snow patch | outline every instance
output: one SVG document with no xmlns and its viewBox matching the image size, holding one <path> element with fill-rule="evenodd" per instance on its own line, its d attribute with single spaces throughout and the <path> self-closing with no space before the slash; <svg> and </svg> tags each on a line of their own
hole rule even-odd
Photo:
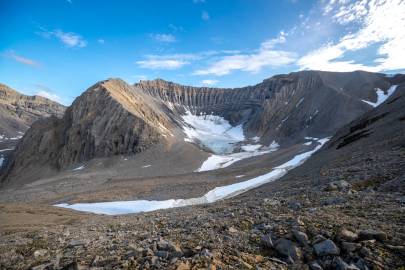
<svg viewBox="0 0 405 270">
<path fill-rule="evenodd" d="M 239 175 L 234 178 L 241 178 L 245 176 L 246 175 Z"/>
<path fill-rule="evenodd" d="M 262 145 L 260 144 L 253 145 L 251 144 L 247 144 L 242 146 L 241 145 L 241 149 L 245 151 L 250 152 L 255 151 L 262 147 Z"/>
<path fill-rule="evenodd" d="M 99 214 L 114 215 L 126 214 L 144 212 L 148 212 L 163 209 L 202 204 L 211 203 L 236 196 L 254 188 L 273 181 L 283 176 L 290 170 L 300 165 L 327 142 L 329 138 L 317 140 L 318 144 L 313 150 L 297 155 L 289 161 L 275 168 L 268 173 L 248 180 L 233 184 L 214 188 L 203 196 L 197 198 L 157 201 L 140 200 L 132 201 L 120 201 L 93 203 L 63 204 L 57 204 L 54 206 Z"/>
<path fill-rule="evenodd" d="M 246 140 L 243 133 L 242 124 L 234 127 L 226 120 L 222 117 L 214 115 L 194 115 L 188 110 L 186 110 L 186 114 L 182 116 L 184 123 L 183 129 L 187 137 L 184 141 L 200 143 L 212 151 L 217 154 L 232 153 L 235 145 L 235 144 L 244 140 Z"/>
<path fill-rule="evenodd" d="M 147 168 L 152 166 L 149 164 L 150 165 L 145 165 L 141 167 L 143 168 Z"/>
<path fill-rule="evenodd" d="M 296 108 L 300 106 L 299 105 L 303 102 L 304 98 L 301 98 L 296 105 Z"/>
<path fill-rule="evenodd" d="M 239 152 L 223 155 L 217 155 L 215 154 L 210 156 L 201 166 L 197 171 L 200 172 L 205 171 L 214 170 L 227 167 L 235 163 L 244 159 L 262 155 L 270 153 L 278 150 L 279 144 L 274 141 L 269 147 L 265 147 L 260 145 L 245 145 L 240 148 L 245 151 Z"/>
<path fill-rule="evenodd" d="M 81 170 L 85 168 L 85 165 L 83 165 L 78 167 L 74 169 L 72 170 L 75 171 Z"/>
<path fill-rule="evenodd" d="M 399 85 L 393 85 L 387 90 L 387 94 L 384 93 L 384 91 L 378 88 L 376 88 L 377 97 L 377 101 L 375 102 L 374 102 L 363 100 L 362 101 L 374 107 L 376 107 L 378 106 L 391 96 L 395 91 L 398 86 Z"/>
</svg>

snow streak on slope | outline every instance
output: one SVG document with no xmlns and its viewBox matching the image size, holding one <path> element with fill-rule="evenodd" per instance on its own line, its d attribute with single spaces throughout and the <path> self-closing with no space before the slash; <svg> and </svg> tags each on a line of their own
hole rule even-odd
<svg viewBox="0 0 405 270">
<path fill-rule="evenodd" d="M 393 85 L 387 90 L 387 94 L 384 93 L 384 91 L 378 88 L 376 88 L 377 97 L 377 101 L 375 103 L 370 101 L 362 100 L 364 102 L 374 107 L 376 107 L 380 105 L 382 103 L 390 96 L 394 93 L 398 85 Z"/>
<path fill-rule="evenodd" d="M 217 155 L 215 154 L 210 156 L 201 166 L 197 171 L 200 171 L 198 172 L 213 170 L 227 167 L 243 159 L 252 157 L 262 155 L 273 152 L 278 150 L 279 145 L 274 141 L 269 147 L 265 147 L 259 144 L 255 145 L 248 144 L 241 147 L 242 151 L 225 155 Z"/>
<path fill-rule="evenodd" d="M 215 153 L 219 154 L 230 153 L 232 152 L 235 144 L 244 140 L 245 138 L 243 133 L 242 124 L 234 127 L 226 120 L 222 117 L 214 115 L 193 115 L 190 111 L 186 111 L 186 115 L 183 115 L 183 119 L 186 124 L 183 128 L 184 131 L 187 136 L 186 141 L 199 143 L 208 148 Z"/>
<path fill-rule="evenodd" d="M 58 204 L 54 206 L 99 214 L 115 215 L 154 211 L 155 210 L 172 208 L 199 204 L 212 203 L 224 199 L 230 198 L 262 185 L 273 181 L 283 176 L 290 170 L 300 165 L 315 152 L 321 148 L 328 140 L 328 138 L 317 140 L 318 144 L 313 150 L 299 154 L 287 162 L 275 168 L 268 173 L 245 181 L 225 186 L 215 188 L 207 193 L 202 197 L 186 199 L 173 199 L 161 201 L 150 201 L 146 200 L 126 201 L 105 202 L 95 203 L 81 203 L 69 205 L 67 204 Z"/>
</svg>

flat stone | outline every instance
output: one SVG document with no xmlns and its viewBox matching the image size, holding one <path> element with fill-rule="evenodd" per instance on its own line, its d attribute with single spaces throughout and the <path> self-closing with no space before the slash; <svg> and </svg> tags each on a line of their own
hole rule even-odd
<svg viewBox="0 0 405 270">
<path fill-rule="evenodd" d="M 155 256 L 165 259 L 169 258 L 170 254 L 168 251 L 161 250 L 157 250 L 159 251 L 155 252 Z"/>
<path fill-rule="evenodd" d="M 357 243 L 345 242 L 343 241 L 341 245 L 344 251 L 345 250 L 347 252 L 353 252 L 361 248 L 361 244 Z"/>
<path fill-rule="evenodd" d="M 370 240 L 374 239 L 382 242 L 386 240 L 387 240 L 387 235 L 385 232 L 374 230 L 364 230 L 359 232 L 359 239 L 362 240 Z"/>
<path fill-rule="evenodd" d="M 316 255 L 318 256 L 335 255 L 339 255 L 340 251 L 338 247 L 336 246 L 334 242 L 329 239 L 328 239 L 314 245 L 313 247 Z"/>
<path fill-rule="evenodd" d="M 88 243 L 86 241 L 78 239 L 74 239 L 70 241 L 69 240 L 68 247 L 82 246 L 84 246 Z"/>
</svg>

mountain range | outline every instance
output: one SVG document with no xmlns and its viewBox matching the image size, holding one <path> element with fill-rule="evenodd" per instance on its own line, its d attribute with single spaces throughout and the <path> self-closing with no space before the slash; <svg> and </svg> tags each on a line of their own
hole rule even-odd
<svg viewBox="0 0 405 270">
<path fill-rule="evenodd" d="M 0 206 L 7 220 L 3 225 L 6 235 L 12 234 L 20 240 L 11 251 L 0 248 L 0 253 L 12 259 L 0 261 L 0 266 L 10 267 L 11 262 L 20 267 L 52 265 L 53 269 L 75 269 L 82 265 L 105 268 L 119 267 L 188 269 L 195 268 L 227 269 L 231 267 L 250 270 L 255 266 L 265 269 L 394 269 L 404 264 L 403 197 L 405 190 L 405 113 L 405 74 L 390 75 L 360 71 L 346 72 L 302 71 L 270 77 L 257 85 L 231 89 L 186 86 L 159 79 L 130 84 L 120 79 L 109 79 L 98 82 L 86 90 L 68 108 L 41 97 L 28 97 L 0 84 L 1 103 L 0 131 L 4 134 L 0 141 L 2 164 L 0 171 L 1 183 Z M 35 239 L 47 242 L 29 241 L 22 232 L 26 225 L 38 232 Z M 58 256 L 65 259 L 56 262 Z"/>
</svg>

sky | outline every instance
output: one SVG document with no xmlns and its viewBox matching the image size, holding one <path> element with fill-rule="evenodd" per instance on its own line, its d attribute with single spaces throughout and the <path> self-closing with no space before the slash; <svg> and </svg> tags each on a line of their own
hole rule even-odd
<svg viewBox="0 0 405 270">
<path fill-rule="evenodd" d="M 80 0 L 0 0 L 0 82 L 26 94 L 44 96 L 67 105 L 94 83 L 109 78 L 120 78 L 130 83 L 158 78 L 192 86 L 237 87 L 256 84 L 273 75 L 311 69 L 333 71 L 365 70 L 374 72 L 395 73 L 405 72 L 405 0 L 282 0 L 278 1 L 262 0 L 153 0 L 142 1 L 106 0 L 95 1 Z"/>
</svg>

